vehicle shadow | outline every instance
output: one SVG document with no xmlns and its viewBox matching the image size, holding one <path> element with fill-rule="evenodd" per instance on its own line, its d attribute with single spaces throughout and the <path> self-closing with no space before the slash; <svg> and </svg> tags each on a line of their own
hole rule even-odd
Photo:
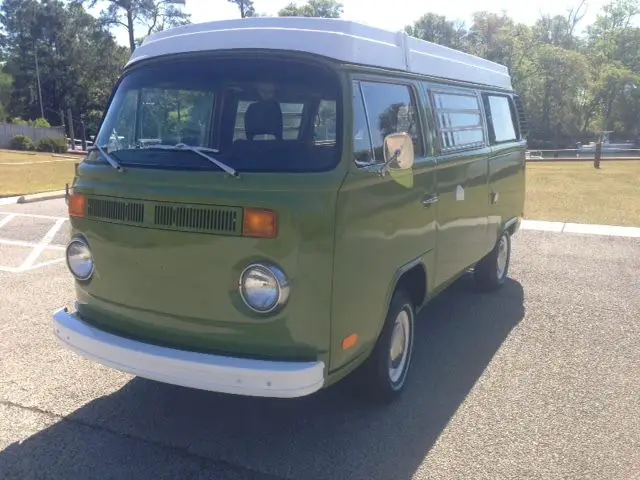
<svg viewBox="0 0 640 480">
<path fill-rule="evenodd" d="M 260 399 L 217 394 L 171 386 L 136 378 L 111 395 L 94 400 L 54 425 L 41 431 L 19 444 L 13 444 L 0 453 L 0 471 L 9 472 L 3 478 L 54 478 L 73 479 L 114 478 L 114 463 L 118 463 L 119 478 L 191 478 L 182 472 L 155 471 L 151 466 L 141 472 L 137 460 L 149 446 L 168 445 L 161 454 L 177 464 L 192 456 L 205 464 L 203 468 L 214 468 L 217 463 L 233 467 L 234 473 L 207 474 L 204 478 L 238 478 L 238 472 L 244 472 L 245 478 L 261 478 L 260 472 L 279 478 L 308 479 L 410 479 L 510 332 L 524 316 L 524 294 L 520 283 L 510 279 L 499 293 L 483 294 L 470 292 L 469 278 L 464 277 L 437 298 L 421 313 L 415 337 L 414 361 L 405 393 L 399 401 L 387 407 L 368 406 L 347 395 L 341 384 L 311 396 L 292 400 Z M 90 431 L 104 437 L 116 434 L 114 441 L 88 441 Z M 120 452 L 126 442 L 133 451 Z M 70 423 L 85 429 L 70 428 Z"/>
</svg>

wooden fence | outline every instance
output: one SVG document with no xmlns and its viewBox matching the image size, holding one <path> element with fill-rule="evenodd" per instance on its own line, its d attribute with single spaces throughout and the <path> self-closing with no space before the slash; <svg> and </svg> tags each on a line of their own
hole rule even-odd
<svg viewBox="0 0 640 480">
<path fill-rule="evenodd" d="M 64 127 L 37 128 L 37 127 L 0 123 L 0 148 L 10 148 L 12 139 L 18 135 L 24 135 L 29 137 L 35 142 L 42 138 L 65 138 Z"/>
</svg>

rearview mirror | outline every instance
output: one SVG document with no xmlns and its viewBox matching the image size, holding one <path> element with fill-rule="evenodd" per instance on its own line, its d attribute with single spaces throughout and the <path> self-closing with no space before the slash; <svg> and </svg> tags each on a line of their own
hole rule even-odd
<svg viewBox="0 0 640 480">
<path fill-rule="evenodd" d="M 414 163 L 414 152 L 412 138 L 406 133 L 400 132 L 387 135 L 384 140 L 384 158 L 385 162 L 380 173 L 384 175 L 385 170 L 392 169 L 406 170 L 411 169 Z"/>
</svg>

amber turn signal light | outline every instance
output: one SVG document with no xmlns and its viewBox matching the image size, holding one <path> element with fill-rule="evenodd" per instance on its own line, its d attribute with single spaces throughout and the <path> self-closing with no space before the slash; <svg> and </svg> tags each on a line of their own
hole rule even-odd
<svg viewBox="0 0 640 480">
<path fill-rule="evenodd" d="M 244 209 L 243 222 L 243 236 L 265 238 L 275 238 L 277 235 L 277 216 L 275 212 L 268 210 L 248 208 Z"/>
<path fill-rule="evenodd" d="M 86 209 L 86 197 L 81 194 L 74 193 L 69 196 L 68 206 L 68 210 L 69 216 L 74 217 L 84 217 Z"/>
<path fill-rule="evenodd" d="M 342 342 L 342 348 L 343 350 L 347 350 L 355 346 L 358 340 L 358 336 L 355 332 L 345 338 Z"/>
</svg>

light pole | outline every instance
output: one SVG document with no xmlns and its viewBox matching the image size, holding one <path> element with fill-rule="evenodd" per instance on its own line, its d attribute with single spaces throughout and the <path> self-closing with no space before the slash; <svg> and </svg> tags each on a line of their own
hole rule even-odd
<svg viewBox="0 0 640 480">
<path fill-rule="evenodd" d="M 39 101 L 41 116 L 41 118 L 44 118 L 44 110 L 42 98 L 42 94 L 40 78 L 39 67 L 38 60 L 37 45 L 34 40 L 35 58 L 35 63 L 37 80 L 38 92 Z"/>
<path fill-rule="evenodd" d="M 41 118 L 44 118 L 44 109 L 42 99 L 41 83 L 40 80 L 39 67 L 36 35 L 33 35 L 34 52 L 35 60 L 36 75 L 37 79 L 38 94 L 41 116 Z M 32 15 L 34 23 L 36 22 L 36 6 L 37 5 L 33 4 Z"/>
</svg>

